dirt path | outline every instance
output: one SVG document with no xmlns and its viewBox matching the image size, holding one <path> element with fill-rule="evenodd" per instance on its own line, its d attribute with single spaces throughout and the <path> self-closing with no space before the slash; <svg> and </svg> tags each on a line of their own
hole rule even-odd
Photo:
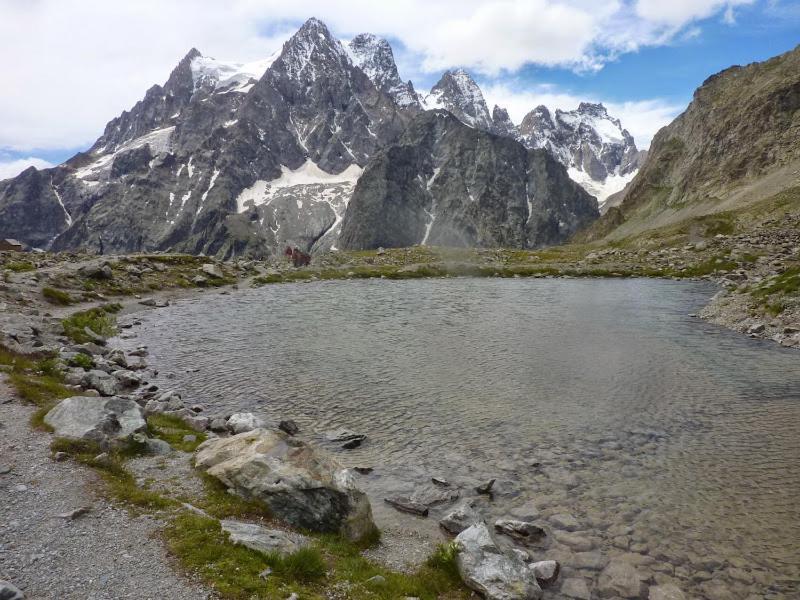
<svg viewBox="0 0 800 600">
<path fill-rule="evenodd" d="M 134 516 L 96 495 L 103 485 L 94 472 L 73 462 L 54 463 L 49 448 L 51 436 L 30 430 L 29 419 L 33 409 L 17 401 L 6 384 L 0 382 L 0 578 L 9 581 L 23 591 L 27 600 L 88 600 L 148 599 L 195 600 L 215 597 L 208 590 L 179 576 L 171 565 L 165 549 L 157 534 L 163 523 L 149 515 Z M 59 516 L 83 507 L 90 507 L 89 512 L 74 519 Z"/>
</svg>

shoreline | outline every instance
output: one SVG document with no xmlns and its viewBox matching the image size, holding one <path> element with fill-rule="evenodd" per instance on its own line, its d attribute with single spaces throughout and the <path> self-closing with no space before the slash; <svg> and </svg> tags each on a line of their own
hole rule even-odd
<svg viewBox="0 0 800 600">
<path fill-rule="evenodd" d="M 121 305 L 118 311 L 118 315 L 127 319 L 135 319 L 136 314 L 154 308 L 141 303 L 153 301 L 157 307 L 176 300 L 198 298 L 207 293 L 228 294 L 245 287 L 253 287 L 259 284 L 258 278 L 264 276 L 264 270 L 257 267 L 253 269 L 235 268 L 239 272 L 249 273 L 246 277 L 232 281 L 206 291 L 208 288 L 188 289 L 181 287 L 163 290 L 157 290 L 145 295 L 122 297 L 118 298 L 105 296 L 86 302 L 69 306 L 51 308 L 42 301 L 27 303 L 22 309 L 12 313 L 6 310 L 0 328 L 7 337 L 10 333 L 20 347 L 35 354 L 38 348 L 48 349 L 47 339 L 40 347 L 35 345 L 47 337 L 48 326 L 53 326 L 59 321 L 72 315 L 94 309 L 105 304 L 110 300 L 118 300 Z M 753 337 L 765 338 L 779 336 L 778 343 L 786 338 L 785 325 L 779 321 L 777 325 L 769 322 L 762 328 L 753 329 L 753 317 L 747 313 L 747 304 L 731 302 L 731 297 L 737 297 L 723 290 L 714 296 L 699 314 L 702 318 L 740 332 L 748 333 Z M 453 262 L 442 262 L 449 266 L 442 269 L 444 273 L 438 271 L 430 272 L 430 263 L 413 263 L 397 269 L 404 269 L 409 278 L 447 276 L 471 276 L 459 267 L 453 268 Z M 286 274 L 288 281 L 311 281 L 325 279 L 333 279 L 335 277 L 318 277 L 310 270 L 304 271 L 310 275 L 296 278 L 298 271 L 293 269 L 277 269 L 268 266 L 266 276 L 270 276 L 270 269 L 278 270 L 281 275 Z M 557 275 L 540 269 L 528 275 L 534 277 L 565 277 L 576 276 L 571 273 Z M 339 279 L 362 278 L 351 274 L 350 267 L 345 266 L 341 271 Z M 516 264 L 499 276 L 523 276 L 517 270 Z M 28 338 L 17 333 L 21 328 L 30 327 L 30 323 L 34 323 Z M 79 264 L 78 268 L 87 264 L 96 266 L 101 260 L 93 258 Z M 79 473 L 86 468 L 76 465 L 76 472 L 71 466 L 67 466 L 68 471 Z M 613 278 L 629 276 L 621 268 L 618 273 L 614 272 Z M 92 481 L 90 476 L 86 484 L 94 488 L 97 484 L 97 480 Z M 595 270 L 591 263 L 592 259 L 585 259 L 591 272 Z M 723 277 L 715 283 L 725 284 L 729 279 Z M 58 470 L 73 462 L 55 465 Z M 207 589 L 208 597 L 214 597 L 212 592 Z M 152 469 L 144 473 L 149 476 L 153 474 Z M 158 365 L 148 365 L 149 368 L 158 368 Z M 379 557 L 381 553 L 373 553 L 373 557 Z M 36 430 L 34 436 L 41 438 Z M 377 254 L 373 260 L 383 255 Z M 792 311 L 790 319 L 795 319 Z M 162 528 L 166 521 L 161 520 Z M 588 277 L 593 275 L 583 274 Z"/>
</svg>

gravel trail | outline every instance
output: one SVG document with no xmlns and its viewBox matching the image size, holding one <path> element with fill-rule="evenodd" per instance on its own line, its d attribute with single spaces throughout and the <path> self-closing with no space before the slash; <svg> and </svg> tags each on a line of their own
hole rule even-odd
<svg viewBox="0 0 800 600">
<path fill-rule="evenodd" d="M 104 483 L 91 470 L 70 462 L 54 463 L 49 448 L 52 437 L 32 430 L 28 423 L 33 409 L 15 400 L 9 387 L 0 382 L 0 579 L 9 581 L 23 591 L 27 600 L 97 600 L 146 599 L 195 600 L 215 597 L 209 590 L 180 576 L 173 567 L 157 534 L 163 523 L 151 516 L 133 516 L 123 509 L 112 505 L 96 493 Z M 89 512 L 74 519 L 58 516 L 89 506 Z"/>
</svg>

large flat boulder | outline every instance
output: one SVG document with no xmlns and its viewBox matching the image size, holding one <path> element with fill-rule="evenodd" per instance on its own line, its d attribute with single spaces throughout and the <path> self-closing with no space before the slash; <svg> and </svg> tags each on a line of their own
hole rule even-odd
<svg viewBox="0 0 800 600">
<path fill-rule="evenodd" d="M 89 439 L 106 446 L 110 441 L 124 439 L 137 432 L 145 430 L 146 424 L 140 407 L 134 400 L 118 397 L 98 397 L 74 396 L 63 400 L 47 413 L 43 421 L 53 429 L 56 436 L 77 439 Z"/>
<path fill-rule="evenodd" d="M 337 532 L 353 540 L 362 538 L 375 528 L 367 495 L 356 487 L 351 473 L 343 468 L 331 457 L 320 450 L 281 432 L 257 429 L 226 438 L 210 439 L 197 448 L 195 460 L 196 465 L 221 481 L 228 487 L 244 497 L 257 499 L 265 503 L 274 516 L 293 526 L 319 532 Z"/>
<path fill-rule="evenodd" d="M 456 537 L 455 542 L 458 548 L 457 564 L 460 575 L 467 586 L 476 591 L 487 600 L 538 600 L 542 595 L 542 591 L 537 582 L 534 571 L 516 555 L 504 553 L 497 545 L 485 523 L 481 522 L 468 527 Z"/>
</svg>

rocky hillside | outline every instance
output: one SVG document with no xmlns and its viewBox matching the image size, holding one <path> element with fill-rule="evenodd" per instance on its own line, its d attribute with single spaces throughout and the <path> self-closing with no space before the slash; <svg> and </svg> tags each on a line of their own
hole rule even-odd
<svg viewBox="0 0 800 600">
<path fill-rule="evenodd" d="M 545 150 L 528 150 L 514 140 L 466 126 L 446 110 L 426 111 L 413 121 L 399 142 L 380 152 L 367 166 L 357 184 L 343 223 L 340 247 L 348 249 L 426 245 L 477 247 L 535 247 L 562 241 L 598 217 L 596 200 L 570 179 L 563 167 Z"/>
<path fill-rule="evenodd" d="M 707 79 L 696 91 L 688 109 L 655 136 L 646 162 L 625 191 L 617 208 L 613 208 L 590 232 L 589 237 L 623 237 L 708 214 L 738 210 L 800 184 L 800 46 L 789 52 L 761 63 L 732 67 Z"/>
</svg>

